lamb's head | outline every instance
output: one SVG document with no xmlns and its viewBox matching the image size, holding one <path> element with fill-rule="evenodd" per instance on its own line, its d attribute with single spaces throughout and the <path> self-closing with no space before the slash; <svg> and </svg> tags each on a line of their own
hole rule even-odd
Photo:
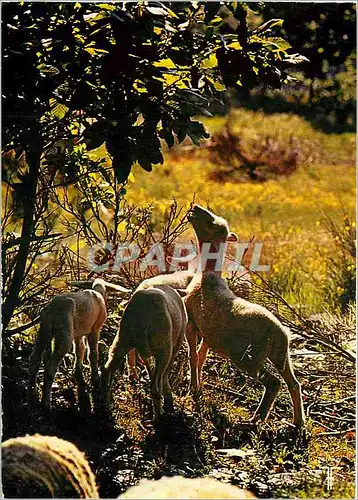
<svg viewBox="0 0 358 500">
<path fill-rule="evenodd" d="M 92 289 L 100 293 L 106 301 L 107 293 L 106 282 L 102 279 L 100 278 L 96 278 L 93 283 L 92 285 Z"/>
<path fill-rule="evenodd" d="M 239 240 L 235 233 L 230 232 L 228 222 L 223 218 L 216 215 L 210 211 L 198 205 L 194 205 L 188 215 L 188 220 L 192 225 L 200 244 L 205 242 L 212 243 L 216 243 L 235 242 Z"/>
</svg>

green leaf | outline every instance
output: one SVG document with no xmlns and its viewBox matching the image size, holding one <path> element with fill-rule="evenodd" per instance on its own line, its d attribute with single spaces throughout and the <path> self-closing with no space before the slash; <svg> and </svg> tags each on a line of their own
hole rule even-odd
<svg viewBox="0 0 358 500">
<path fill-rule="evenodd" d="M 51 98 L 49 101 L 50 107 L 50 114 L 54 117 L 60 120 L 66 115 L 69 110 L 69 108 L 65 105 L 58 102 L 55 98 Z"/>
<path fill-rule="evenodd" d="M 116 152 L 116 153 L 113 157 L 112 164 L 116 178 L 119 183 L 122 183 L 126 181 L 131 171 L 132 163 L 133 162 L 128 159 L 130 158 L 123 158 L 123 156 Z"/>
<path fill-rule="evenodd" d="M 224 85 L 219 81 L 214 81 L 213 86 L 214 84 L 214 88 L 219 92 L 222 92 L 226 90 L 227 90 L 225 85 Z"/>
<path fill-rule="evenodd" d="M 284 21 L 282 20 L 284 19 L 271 19 L 256 29 L 253 33 L 255 34 L 262 33 L 275 26 L 282 26 Z"/>
<path fill-rule="evenodd" d="M 116 6 L 112 4 L 104 3 L 102 4 L 98 4 L 98 7 L 104 10 L 106 10 L 111 11 L 116 10 Z"/>
<path fill-rule="evenodd" d="M 91 55 L 94 56 L 99 55 L 105 53 L 103 54 L 107 54 L 110 53 L 106 50 L 92 47 L 85 47 L 85 49 L 83 49 Z"/>
<path fill-rule="evenodd" d="M 205 129 L 204 125 L 200 122 L 190 122 L 188 125 L 187 134 L 190 138 L 194 144 L 199 146 L 200 144 L 201 139 L 205 138 L 209 138 L 210 135 L 208 133 Z"/>
<path fill-rule="evenodd" d="M 242 50 L 242 46 L 241 45 L 239 42 L 235 42 L 228 44 L 228 47 L 236 50 Z"/>
<path fill-rule="evenodd" d="M 105 125 L 103 121 L 95 122 L 85 129 L 83 133 L 83 137 L 89 151 L 90 150 L 100 148 L 106 140 L 107 138 L 105 131 Z"/>
<path fill-rule="evenodd" d="M 263 44 L 266 45 L 268 44 L 265 42 L 268 42 L 273 45 L 280 51 L 285 51 L 290 48 L 291 48 L 291 45 L 284 39 L 280 37 L 268 37 L 263 39 Z"/>
<path fill-rule="evenodd" d="M 144 82 L 138 79 L 136 79 L 133 84 L 133 88 L 139 93 L 148 93 L 148 91 L 146 87 L 145 86 Z"/>
<path fill-rule="evenodd" d="M 153 66 L 158 67 L 163 67 L 169 69 L 175 69 L 176 67 L 176 66 L 173 61 L 169 58 L 154 62 L 153 65 Z"/>
<path fill-rule="evenodd" d="M 209 57 L 201 61 L 200 66 L 203 69 L 205 69 L 217 67 L 218 63 L 218 61 L 215 53 L 211 53 Z"/>
<path fill-rule="evenodd" d="M 167 127 L 163 127 L 163 128 L 160 132 L 160 134 L 159 134 L 162 139 L 164 139 L 170 149 L 174 144 L 174 138 L 172 132 L 172 130 Z"/>
<path fill-rule="evenodd" d="M 37 67 L 38 69 L 42 75 L 55 75 L 60 73 L 60 71 L 55 67 L 51 65 L 41 64 L 38 66 Z"/>
</svg>

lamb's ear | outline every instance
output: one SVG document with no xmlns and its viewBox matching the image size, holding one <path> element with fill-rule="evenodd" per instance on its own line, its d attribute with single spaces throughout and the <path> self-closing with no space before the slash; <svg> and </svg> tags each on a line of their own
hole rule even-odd
<svg viewBox="0 0 358 500">
<path fill-rule="evenodd" d="M 67 282 L 67 284 L 78 288 L 85 289 L 91 289 L 94 282 L 94 280 L 88 280 L 86 281 L 73 281 Z"/>
<path fill-rule="evenodd" d="M 227 239 L 227 242 L 237 242 L 239 241 L 239 237 L 233 232 L 229 232 Z"/>
<path fill-rule="evenodd" d="M 131 290 L 121 286 L 120 285 L 112 284 L 106 282 L 105 286 L 107 292 L 115 292 L 123 294 L 131 294 L 132 292 Z"/>
</svg>

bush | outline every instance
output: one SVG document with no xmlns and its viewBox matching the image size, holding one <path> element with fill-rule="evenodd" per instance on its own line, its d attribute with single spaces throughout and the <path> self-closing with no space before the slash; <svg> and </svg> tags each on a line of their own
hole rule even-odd
<svg viewBox="0 0 358 500">
<path fill-rule="evenodd" d="M 333 221 L 328 215 L 324 215 L 324 224 L 327 230 L 334 242 L 336 249 L 336 254 L 329 257 L 330 267 L 328 270 L 327 293 L 332 303 L 337 305 L 342 312 L 346 312 L 351 304 L 355 302 L 356 298 L 356 224 L 344 210 L 341 223 Z"/>
<path fill-rule="evenodd" d="M 223 182 L 230 180 L 248 180 L 264 181 L 273 175 L 288 175 L 294 172 L 298 166 L 301 154 L 300 146 L 298 141 L 292 134 L 287 144 L 283 144 L 269 136 L 256 138 L 249 151 L 239 135 L 233 131 L 230 125 L 230 117 L 225 124 L 224 129 L 213 135 L 209 148 L 210 161 L 219 166 L 216 170 L 210 173 L 209 178 L 214 181 Z M 232 178 L 237 173 L 237 179 Z"/>
</svg>

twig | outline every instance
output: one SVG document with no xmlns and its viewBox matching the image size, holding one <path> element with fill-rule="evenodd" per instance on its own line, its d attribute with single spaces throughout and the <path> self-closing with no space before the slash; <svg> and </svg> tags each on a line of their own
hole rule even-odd
<svg viewBox="0 0 358 500">
<path fill-rule="evenodd" d="M 324 406 L 329 406 L 343 403 L 343 402 L 355 400 L 356 398 L 356 396 L 349 396 L 337 401 L 325 401 L 312 403 L 314 404 Z"/>
<path fill-rule="evenodd" d="M 242 394 L 242 392 L 247 385 L 248 384 L 244 384 L 240 390 L 238 391 L 222 386 L 208 382 L 203 382 L 205 383 L 203 384 L 221 391 L 226 392 L 235 396 L 241 396 Z"/>
<path fill-rule="evenodd" d="M 4 335 L 5 337 L 9 337 L 15 334 L 21 333 L 38 323 L 40 320 L 40 315 L 38 315 L 34 320 L 27 324 L 21 326 L 17 328 L 9 330 L 5 330 Z"/>
<path fill-rule="evenodd" d="M 320 426 L 320 427 L 324 427 L 324 428 L 329 430 L 330 432 L 332 431 L 333 433 L 333 429 L 330 427 L 326 425 L 319 421 L 315 420 L 312 419 L 312 422 Z"/>
<path fill-rule="evenodd" d="M 355 416 L 354 418 L 349 418 L 339 417 L 332 415 L 326 414 L 324 413 L 312 412 L 312 415 L 317 415 L 322 417 L 345 422 L 350 422 L 353 420 L 355 420 Z"/>
<path fill-rule="evenodd" d="M 312 437 L 314 438 L 323 436 L 334 435 L 340 435 L 345 434 L 351 432 L 355 432 L 355 427 L 344 430 L 334 431 L 325 432 L 321 432 L 313 435 Z"/>
</svg>

